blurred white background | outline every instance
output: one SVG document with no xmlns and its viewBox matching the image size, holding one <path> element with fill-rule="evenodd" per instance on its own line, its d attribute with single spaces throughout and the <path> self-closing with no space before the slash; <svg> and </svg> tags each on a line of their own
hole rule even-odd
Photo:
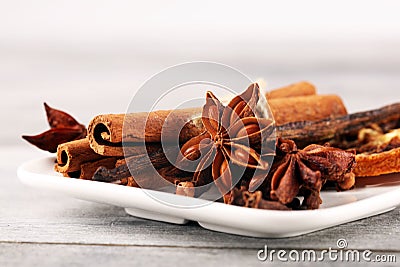
<svg viewBox="0 0 400 267">
<path fill-rule="evenodd" d="M 42 102 L 70 112 L 83 123 L 88 123 L 93 116 L 103 113 L 124 113 L 134 93 L 146 79 L 167 67 L 184 62 L 198 60 L 216 61 L 235 67 L 254 79 L 262 77 L 268 82 L 268 89 L 307 79 L 317 85 L 320 93 L 341 94 L 350 112 L 374 108 L 400 101 L 400 1 L 236 1 L 101 1 L 97 0 L 77 1 L 38 0 L 34 1 L 10 1 L 0 0 L 0 84 L 2 99 L 0 114 L 2 123 L 0 145 L 28 145 L 20 138 L 20 134 L 37 134 L 47 129 Z"/>
</svg>

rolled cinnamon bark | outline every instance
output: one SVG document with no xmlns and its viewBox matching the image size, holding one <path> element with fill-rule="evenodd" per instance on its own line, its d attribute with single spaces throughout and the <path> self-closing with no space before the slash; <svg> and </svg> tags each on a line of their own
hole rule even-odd
<svg viewBox="0 0 400 267">
<path fill-rule="evenodd" d="M 277 126 L 291 122 L 302 121 L 315 121 L 330 117 L 336 117 L 346 115 L 347 111 L 340 97 L 336 95 L 314 95 L 310 96 L 300 96 L 296 97 L 272 99 L 268 102 Z"/>
<path fill-rule="evenodd" d="M 316 89 L 314 85 L 310 83 L 305 81 L 301 81 L 293 84 L 276 89 L 270 91 L 266 93 L 266 98 L 269 100 L 273 99 L 291 97 L 302 96 L 315 95 L 316 93 Z"/>
<path fill-rule="evenodd" d="M 86 137 L 82 139 L 64 143 L 58 146 L 57 153 L 57 163 L 55 166 L 55 171 L 63 173 L 69 173 L 79 171 L 81 170 L 81 166 L 83 163 L 96 161 L 104 158 L 105 157 L 96 153 L 90 148 L 89 141 Z"/>
<path fill-rule="evenodd" d="M 193 108 L 191 109 L 155 111 L 148 113 L 116 114 L 100 115 L 95 117 L 90 123 L 88 129 L 89 133 L 88 136 L 91 148 L 98 154 L 106 156 L 124 156 L 122 145 L 122 141 L 126 142 L 125 151 L 127 155 L 137 155 L 145 153 L 144 146 L 136 144 L 146 142 L 147 151 L 155 151 L 160 147 L 161 137 L 161 132 L 163 132 L 163 140 L 172 142 L 176 141 L 176 137 L 179 136 L 179 141 L 184 142 L 197 135 L 203 131 L 203 126 L 200 118 L 201 108 Z M 124 128 L 124 121 L 129 122 Z M 180 131 L 178 135 L 176 131 Z"/>
<path fill-rule="evenodd" d="M 88 136 L 91 148 L 97 153 L 106 156 L 124 156 L 122 141 L 127 142 L 125 147 L 128 155 L 136 155 L 143 154 L 143 145 L 134 144 L 137 142 L 147 142 L 148 149 L 157 150 L 161 141 L 161 131 L 163 134 L 163 141 L 167 141 L 175 142 L 179 135 L 179 142 L 185 142 L 191 138 L 198 135 L 203 131 L 203 127 L 200 116 L 202 108 L 185 109 L 170 111 L 156 111 L 148 113 L 117 114 L 101 115 L 95 117 L 90 123 L 88 129 Z M 269 103 L 277 125 L 281 125 L 290 122 L 307 120 L 312 121 L 319 120 L 327 117 L 331 117 L 348 114 L 341 100 L 338 96 L 330 95 L 323 96 L 319 95 L 309 96 L 271 99 Z M 123 127 L 125 115 L 127 123 L 123 132 Z"/>
</svg>

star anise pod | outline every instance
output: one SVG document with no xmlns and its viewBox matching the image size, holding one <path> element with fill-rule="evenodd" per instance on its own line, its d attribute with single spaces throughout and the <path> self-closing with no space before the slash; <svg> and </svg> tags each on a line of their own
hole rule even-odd
<svg viewBox="0 0 400 267">
<path fill-rule="evenodd" d="M 339 184 L 352 177 L 351 172 L 355 165 L 355 154 L 328 146 L 314 145 L 309 145 L 302 150 L 298 150 L 296 144 L 291 140 L 278 139 L 277 148 L 277 156 L 269 174 L 270 183 L 270 199 L 277 200 L 284 204 L 290 203 L 301 191 L 305 198 L 303 204 L 310 209 L 317 209 L 322 202 L 320 195 L 320 191 L 323 185 L 327 180 L 335 182 Z"/>
<path fill-rule="evenodd" d="M 206 99 L 206 103 L 203 108 L 202 115 L 202 121 L 206 131 L 202 134 L 191 139 L 181 147 L 181 157 L 178 157 L 177 166 L 189 166 L 195 164 L 193 182 L 197 186 L 202 186 L 214 181 L 220 192 L 224 197 L 224 203 L 229 202 L 231 188 L 239 182 L 246 170 L 253 170 L 252 177 L 247 185 L 252 189 L 257 188 L 265 178 L 269 167 L 267 162 L 263 158 L 274 154 L 270 153 L 259 144 L 273 131 L 273 124 L 271 120 L 263 118 L 256 118 L 254 112 L 259 99 L 260 91 L 257 84 L 251 84 L 244 93 L 233 98 L 226 107 L 211 92 L 207 92 Z"/>
<path fill-rule="evenodd" d="M 44 104 L 45 108 L 48 122 L 51 128 L 51 129 L 40 134 L 33 136 L 28 136 L 24 135 L 22 138 L 41 149 L 53 153 L 57 151 L 57 146 L 60 144 L 71 141 L 83 138 L 86 136 L 87 132 L 86 127 L 78 122 L 70 115 L 62 111 L 52 108 L 45 103 Z"/>
</svg>

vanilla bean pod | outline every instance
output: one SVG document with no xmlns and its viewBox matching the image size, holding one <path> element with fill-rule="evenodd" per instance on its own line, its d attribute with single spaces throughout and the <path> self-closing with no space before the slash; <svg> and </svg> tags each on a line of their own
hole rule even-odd
<svg viewBox="0 0 400 267">
<path fill-rule="evenodd" d="M 356 113 L 334 118 L 329 118 L 314 122 L 310 121 L 303 121 L 288 123 L 277 127 L 277 136 L 286 139 L 294 140 L 299 147 L 304 147 L 310 144 L 322 144 L 328 142 L 333 146 L 345 149 L 357 146 L 357 136 L 359 131 L 364 128 L 373 126 L 374 124 L 379 126 L 384 132 L 400 127 L 400 103 L 389 105 L 378 109 Z"/>
</svg>

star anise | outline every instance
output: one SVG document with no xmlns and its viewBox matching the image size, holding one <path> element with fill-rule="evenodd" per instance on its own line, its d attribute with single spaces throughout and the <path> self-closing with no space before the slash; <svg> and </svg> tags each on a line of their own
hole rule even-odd
<svg viewBox="0 0 400 267">
<path fill-rule="evenodd" d="M 66 142 L 75 140 L 80 139 L 85 137 L 87 133 L 86 127 L 78 122 L 70 115 L 62 111 L 52 108 L 45 103 L 44 104 L 45 108 L 48 122 L 51 128 L 51 129 L 35 136 L 28 136 L 24 135 L 22 138 L 41 149 L 53 153 L 57 151 L 57 147 L 58 145 Z"/>
<path fill-rule="evenodd" d="M 269 174 L 270 184 L 270 199 L 277 200 L 284 204 L 290 203 L 301 191 L 305 198 L 303 205 L 310 209 L 317 209 L 322 202 L 320 195 L 320 191 L 323 185 L 327 180 L 335 182 L 339 184 L 343 183 L 348 179 L 354 178 L 351 173 L 355 165 L 355 154 L 328 146 L 314 145 L 309 145 L 302 150 L 298 150 L 296 144 L 290 140 L 278 139 L 277 148 L 277 156 Z"/>
<path fill-rule="evenodd" d="M 273 131 L 273 125 L 271 120 L 262 118 L 256 118 L 254 112 L 259 99 L 260 91 L 257 84 L 251 84 L 244 93 L 233 98 L 226 107 L 211 92 L 207 92 L 206 99 L 206 103 L 203 108 L 202 115 L 202 121 L 206 131 L 202 134 L 191 139 L 181 147 L 181 156 L 177 161 L 177 166 L 189 166 L 195 164 L 193 183 L 197 186 L 201 186 L 214 181 L 220 192 L 224 197 L 224 203 L 229 202 L 231 188 L 239 182 L 243 177 L 244 172 L 252 170 L 252 177 L 247 184 L 251 189 L 257 188 L 265 178 L 269 167 L 267 162 L 264 157 L 270 155 L 266 149 L 260 145 L 261 141 Z"/>
</svg>

